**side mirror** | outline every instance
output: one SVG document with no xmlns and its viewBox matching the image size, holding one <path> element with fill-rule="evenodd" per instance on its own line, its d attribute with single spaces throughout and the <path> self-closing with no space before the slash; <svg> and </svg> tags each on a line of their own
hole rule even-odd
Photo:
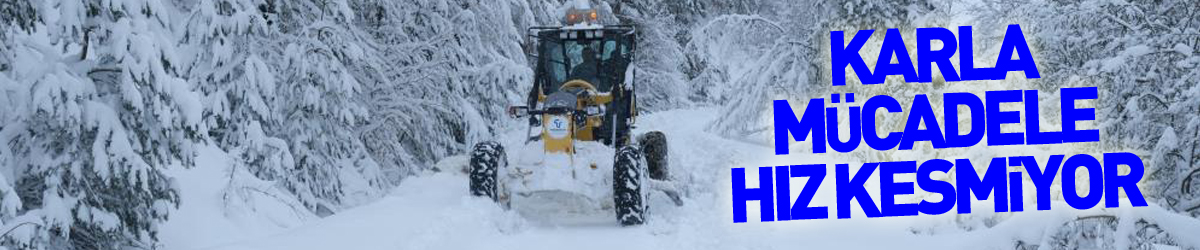
<svg viewBox="0 0 1200 250">
<path fill-rule="evenodd" d="M 515 118 L 519 118 L 524 117 L 529 115 L 529 108 L 525 106 L 512 106 L 508 107 L 507 112 L 509 116 Z"/>
</svg>

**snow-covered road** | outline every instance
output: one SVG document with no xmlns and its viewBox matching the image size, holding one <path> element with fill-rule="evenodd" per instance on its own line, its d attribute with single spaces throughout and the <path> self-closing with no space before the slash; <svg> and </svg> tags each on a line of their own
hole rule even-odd
<svg viewBox="0 0 1200 250">
<path fill-rule="evenodd" d="M 864 217 L 856 206 L 855 219 L 835 219 L 758 223 L 757 203 L 748 206 L 750 223 L 732 224 L 729 168 L 822 163 L 846 163 L 842 160 L 806 154 L 776 157 L 768 146 L 724 139 L 704 131 L 704 127 L 717 113 L 709 109 L 661 111 L 643 116 L 639 122 L 641 130 L 662 130 L 668 135 L 672 176 L 686 189 L 685 206 L 657 206 L 646 225 L 634 227 L 620 227 L 608 212 L 566 223 L 544 223 L 545 218 L 532 219 L 510 210 L 506 210 L 486 199 L 468 196 L 466 175 L 455 170 L 430 173 L 408 179 L 379 200 L 306 224 L 258 236 L 207 234 L 211 237 L 240 237 L 245 239 L 228 243 L 208 245 L 195 241 L 198 234 L 186 232 L 187 225 L 174 222 L 166 227 L 165 245 L 169 248 L 288 250 L 309 249 L 617 249 L 960 249 L 983 247 L 1011 250 L 1016 238 L 1038 240 L 1048 233 L 1045 226 L 1028 227 L 1023 225 L 1050 223 L 1079 211 L 1065 210 L 1021 213 L 1008 219 L 1023 222 L 967 232 L 952 225 L 965 218 L 953 214 L 914 217 L 859 219 Z M 813 206 L 830 206 L 834 204 L 832 185 L 823 185 L 813 202 Z M 444 167 L 459 164 L 452 159 L 438 165 Z M 747 171 L 750 179 L 756 179 L 754 171 Z M 795 190 L 804 182 L 793 181 Z"/>
<path fill-rule="evenodd" d="M 849 245 L 877 248 L 896 246 L 896 241 L 852 240 L 860 237 L 873 238 L 913 237 L 898 224 L 894 230 L 886 230 L 884 221 L 817 221 L 733 224 L 728 199 L 728 169 L 732 167 L 753 167 L 765 164 L 774 157 L 766 146 L 729 140 L 704 132 L 703 128 L 714 115 L 713 109 L 662 111 L 640 117 L 639 131 L 660 130 L 668 134 L 672 175 L 683 183 L 688 193 L 683 207 L 658 206 L 647 225 L 621 228 L 608 213 L 582 218 L 573 218 L 571 223 L 554 223 L 553 218 L 527 218 L 514 211 L 503 209 L 488 200 L 469 196 L 466 189 L 467 177 L 457 171 L 442 171 L 408 179 L 380 200 L 265 237 L 216 246 L 215 249 L 560 249 L 787 249 L 799 247 L 840 248 Z M 876 233 L 864 232 L 862 223 L 868 223 Z M 826 160 L 811 157 L 802 163 L 818 163 Z"/>
</svg>

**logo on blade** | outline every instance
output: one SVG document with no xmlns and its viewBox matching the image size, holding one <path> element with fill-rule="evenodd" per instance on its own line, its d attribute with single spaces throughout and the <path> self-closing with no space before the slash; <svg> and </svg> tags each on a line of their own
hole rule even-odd
<svg viewBox="0 0 1200 250">
<path fill-rule="evenodd" d="M 547 131 L 551 138 L 560 139 L 566 137 L 569 133 L 569 123 L 565 117 L 561 116 L 550 116 L 547 125 Z"/>
</svg>

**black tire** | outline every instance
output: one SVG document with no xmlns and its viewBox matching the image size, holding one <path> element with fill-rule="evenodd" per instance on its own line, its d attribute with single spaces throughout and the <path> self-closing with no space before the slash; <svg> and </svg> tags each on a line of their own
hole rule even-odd
<svg viewBox="0 0 1200 250">
<path fill-rule="evenodd" d="M 475 196 L 485 196 L 490 198 L 494 201 L 498 201 L 498 191 L 497 180 L 499 168 L 503 167 L 508 163 L 504 149 L 499 143 L 492 141 L 487 141 L 476 144 L 471 154 L 469 180 L 470 178 L 470 193 Z"/>
<path fill-rule="evenodd" d="M 659 131 L 651 131 L 639 137 L 638 143 L 642 150 L 642 153 L 645 158 L 650 178 L 656 180 L 668 180 L 670 176 L 669 173 L 668 148 L 665 134 Z"/>
<path fill-rule="evenodd" d="M 613 189 L 614 205 L 617 219 L 622 226 L 640 225 L 644 223 L 645 219 L 644 214 L 646 209 L 642 192 L 642 179 L 645 172 L 640 151 L 636 146 L 625 146 L 618 149 L 615 158 L 613 170 Z"/>
</svg>

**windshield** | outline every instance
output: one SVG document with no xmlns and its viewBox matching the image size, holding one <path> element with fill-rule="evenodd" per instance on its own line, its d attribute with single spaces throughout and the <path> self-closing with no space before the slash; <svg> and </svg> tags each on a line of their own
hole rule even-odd
<svg viewBox="0 0 1200 250">
<path fill-rule="evenodd" d="M 624 69 L 623 64 L 616 62 L 622 60 L 613 60 L 613 56 L 620 57 L 623 51 L 618 51 L 618 43 L 612 39 L 602 40 L 561 40 L 557 42 L 546 42 L 542 44 L 539 55 L 543 60 L 549 78 L 548 92 L 556 91 L 564 82 L 577 79 L 586 81 L 592 84 L 600 91 L 610 90 L 614 77 L 610 75 L 617 69 Z M 620 70 L 619 74 L 623 74 L 625 70 Z"/>
</svg>

